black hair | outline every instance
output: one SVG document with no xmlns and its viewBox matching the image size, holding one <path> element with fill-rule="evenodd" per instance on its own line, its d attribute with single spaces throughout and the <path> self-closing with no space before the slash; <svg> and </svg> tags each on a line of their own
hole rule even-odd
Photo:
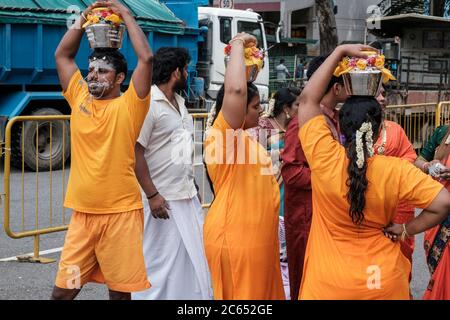
<svg viewBox="0 0 450 320">
<path fill-rule="evenodd" d="M 280 59 L 280 64 L 283 64 L 285 61 L 285 59 Z"/>
<path fill-rule="evenodd" d="M 217 94 L 215 108 L 215 116 L 212 123 L 215 121 L 222 107 L 225 93 L 225 84 L 223 84 L 221 88 L 219 90 Z M 247 82 L 247 106 L 248 106 L 254 97 L 259 95 L 259 91 L 257 87 L 253 83 L 249 82 L 248 84 Z"/>
<path fill-rule="evenodd" d="M 217 94 L 215 108 L 215 115 L 214 117 L 211 125 L 214 124 L 214 123 L 217 118 L 222 107 L 225 93 L 225 84 L 223 84 L 221 88 L 219 90 Z M 247 107 L 254 98 L 258 95 L 259 95 L 259 91 L 257 87 L 253 83 L 249 82 L 248 84 L 247 82 Z M 206 176 L 211 190 L 214 196 L 215 196 L 215 192 L 212 181 L 209 175 L 205 161 L 203 161 L 204 164 L 206 168 L 205 173 L 206 171 Z"/>
<path fill-rule="evenodd" d="M 364 161 L 363 167 L 359 168 L 357 164 L 356 137 L 356 133 L 361 127 L 364 122 L 370 122 L 372 126 L 373 138 L 374 143 L 376 141 L 382 121 L 382 113 L 381 106 L 374 97 L 360 96 L 351 96 L 344 104 L 340 110 L 339 117 L 340 129 L 345 138 L 344 146 L 349 160 L 347 185 L 349 188 L 347 195 L 347 199 L 350 205 L 349 214 L 354 224 L 360 225 L 364 220 L 365 195 L 368 185 L 368 181 L 366 176 L 367 166 L 367 159 L 369 155 L 365 142 L 367 133 L 363 133 L 362 140 L 363 141 Z"/>
<path fill-rule="evenodd" d="M 301 92 L 300 89 L 294 87 L 291 87 L 287 88 L 282 88 L 276 92 L 274 97 L 275 99 L 275 105 L 273 111 L 273 116 L 276 117 L 282 113 L 283 111 L 284 106 L 289 106 L 287 107 L 291 108 L 293 103 L 294 103 Z"/>
<path fill-rule="evenodd" d="M 156 53 L 154 57 L 153 78 L 153 84 L 159 85 L 167 83 L 170 79 L 173 72 L 178 69 L 181 71 L 188 65 L 191 59 L 188 50 L 184 48 L 174 47 L 161 47 Z"/>
<path fill-rule="evenodd" d="M 89 59 L 91 62 L 94 58 L 104 60 L 109 63 L 113 65 L 117 75 L 124 72 L 126 78 L 128 71 L 128 65 L 126 60 L 124 56 L 121 52 L 116 49 L 106 48 L 97 48 L 90 54 Z"/>
<path fill-rule="evenodd" d="M 308 66 L 306 75 L 308 80 L 310 80 L 314 73 L 316 72 L 329 56 L 330 55 L 324 55 L 316 57 L 315 58 L 311 60 Z M 326 93 L 327 92 L 328 93 L 333 86 L 337 83 L 343 85 L 344 85 L 344 82 L 342 76 L 338 77 L 337 77 L 333 75 L 327 87 Z"/>
</svg>

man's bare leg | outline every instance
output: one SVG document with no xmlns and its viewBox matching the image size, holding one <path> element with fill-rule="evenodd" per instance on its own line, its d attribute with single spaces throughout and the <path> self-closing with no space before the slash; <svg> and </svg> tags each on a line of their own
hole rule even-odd
<svg viewBox="0 0 450 320">
<path fill-rule="evenodd" d="M 109 294 L 110 300 L 131 300 L 131 293 L 121 292 L 110 290 L 109 289 Z"/>
<path fill-rule="evenodd" d="M 74 300 L 81 290 L 82 289 L 64 289 L 54 286 L 54 288 L 51 296 L 51 300 Z"/>
</svg>

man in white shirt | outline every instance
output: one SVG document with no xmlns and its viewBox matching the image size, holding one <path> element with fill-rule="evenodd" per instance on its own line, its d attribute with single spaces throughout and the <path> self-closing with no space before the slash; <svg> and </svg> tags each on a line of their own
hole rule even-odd
<svg viewBox="0 0 450 320">
<path fill-rule="evenodd" d="M 291 76 L 286 66 L 284 65 L 285 61 L 286 60 L 282 59 L 281 58 L 280 63 L 277 67 L 276 65 L 277 80 L 280 81 L 285 81 L 287 80 L 286 76 L 288 76 L 290 78 Z"/>
<path fill-rule="evenodd" d="M 278 87 L 281 88 L 285 87 L 286 85 L 286 76 L 291 77 L 291 73 L 290 75 L 288 68 L 284 65 L 284 59 L 280 59 L 280 64 L 275 67 L 275 71 L 277 72 L 277 77 Z"/>
<path fill-rule="evenodd" d="M 187 81 L 187 66 L 190 60 L 188 51 L 182 48 L 166 48 L 158 49 L 154 59 L 153 83 L 150 108 L 135 147 L 136 161 L 136 175 L 143 190 L 145 217 L 143 248 L 148 277 L 152 287 L 145 291 L 133 294 L 132 299 L 171 300 L 212 299 L 211 281 L 203 244 L 203 230 L 204 216 L 195 183 L 192 164 L 193 156 L 193 137 L 194 129 L 192 117 L 185 106 L 185 101 L 177 92 L 185 88 Z"/>
</svg>

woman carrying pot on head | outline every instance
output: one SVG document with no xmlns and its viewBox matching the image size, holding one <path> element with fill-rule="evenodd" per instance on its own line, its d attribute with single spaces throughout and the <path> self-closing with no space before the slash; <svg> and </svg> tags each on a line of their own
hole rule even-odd
<svg viewBox="0 0 450 320">
<path fill-rule="evenodd" d="M 450 207 L 450 195 L 446 189 L 411 164 L 398 158 L 374 155 L 373 142 L 377 140 L 382 120 L 381 107 L 374 97 L 351 96 L 344 104 L 340 111 L 340 129 L 345 138 L 344 146 L 334 140 L 320 109 L 320 102 L 327 84 L 340 60 L 346 56 L 366 58 L 365 50 L 375 50 L 365 45 L 344 45 L 337 47 L 310 80 L 299 98 L 299 136 L 312 173 L 313 207 L 314 213 L 307 248 L 299 299 L 409 299 L 409 277 L 410 263 L 402 253 L 398 241 L 422 232 L 437 225 L 447 218 Z M 426 209 L 417 217 L 403 225 L 391 224 L 399 201 L 406 201 L 417 207 Z"/>
<path fill-rule="evenodd" d="M 241 33 L 231 40 L 231 54 L 226 71 L 224 84 L 217 95 L 216 110 L 212 126 L 206 134 L 205 149 L 205 161 L 215 198 L 205 220 L 204 231 L 205 249 L 211 274 L 215 299 L 243 299 L 258 300 L 285 299 L 280 270 L 278 235 L 279 187 L 273 175 L 271 160 L 265 149 L 244 130 L 257 126 L 261 110 L 259 94 L 256 85 L 247 82 L 244 55 L 245 49 L 258 45 L 256 38 L 250 35 Z"/>
</svg>

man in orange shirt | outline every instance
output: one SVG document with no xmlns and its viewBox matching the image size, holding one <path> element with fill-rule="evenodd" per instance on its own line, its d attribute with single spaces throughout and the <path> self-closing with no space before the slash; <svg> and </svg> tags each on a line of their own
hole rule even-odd
<svg viewBox="0 0 450 320">
<path fill-rule="evenodd" d="M 52 299 L 65 300 L 74 299 L 83 285 L 91 281 L 107 284 L 111 300 L 129 300 L 131 292 L 140 291 L 149 288 L 142 250 L 143 208 L 140 190 L 134 171 L 134 146 L 149 107 L 149 97 L 152 73 L 152 62 L 153 56 L 146 37 L 127 8 L 115 0 L 110 1 L 97 2 L 85 10 L 81 17 L 63 38 L 55 54 L 57 69 L 64 96 L 72 109 L 71 118 L 71 137 L 72 157 L 71 172 L 64 206 L 73 209 L 73 212 L 61 258 L 53 292 Z M 138 62 L 127 91 L 121 96 L 120 87 L 126 78 L 127 64 L 122 54 L 113 49 L 94 50 L 89 59 L 89 73 L 85 82 L 75 62 L 75 58 L 83 35 L 81 27 L 86 21 L 85 17 L 93 8 L 107 6 L 122 17 L 128 30 L 128 34 L 137 55 Z"/>
<path fill-rule="evenodd" d="M 382 128 L 374 149 L 375 153 L 382 155 L 397 157 L 412 163 L 417 159 L 417 155 L 403 129 L 400 125 L 392 121 L 384 120 L 382 126 Z M 398 206 L 397 213 L 394 217 L 393 223 L 400 224 L 407 223 L 414 218 L 414 207 L 402 202 Z M 412 257 L 414 249 L 414 237 L 410 237 L 401 242 L 401 249 L 403 254 L 412 262 Z M 381 106 L 384 114 L 386 107 L 385 94 L 385 90 L 383 87 L 377 99 Z"/>
</svg>

